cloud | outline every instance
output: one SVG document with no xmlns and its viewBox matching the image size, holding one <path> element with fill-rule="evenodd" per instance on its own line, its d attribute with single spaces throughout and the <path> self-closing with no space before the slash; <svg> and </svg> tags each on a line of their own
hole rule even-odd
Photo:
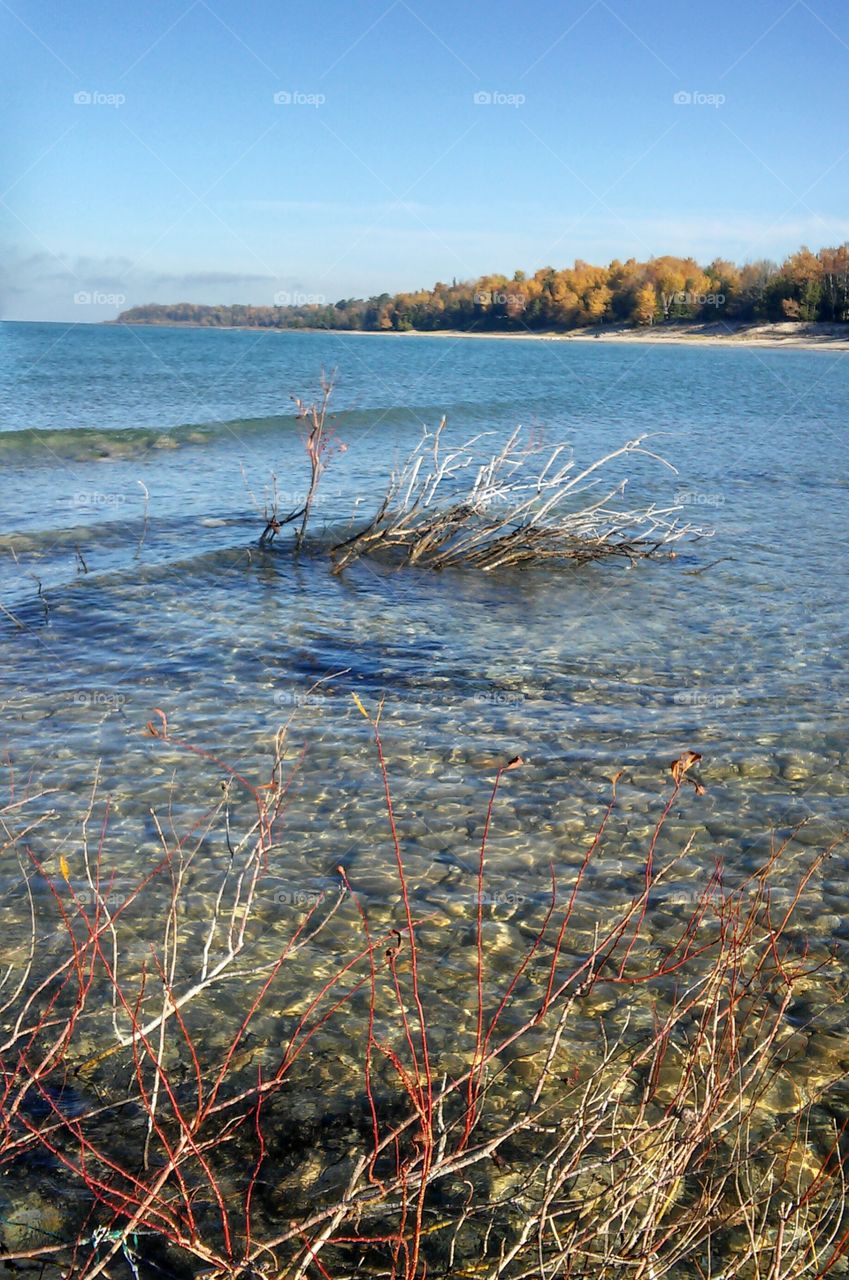
<svg viewBox="0 0 849 1280">
<path fill-rule="evenodd" d="M 302 287 L 290 277 L 219 269 L 184 271 L 153 271 L 137 268 L 131 257 L 51 254 L 47 252 L 25 254 L 6 248 L 0 270 L 0 316 L 21 319 L 57 319 L 65 321 L 94 321 L 114 319 L 120 310 L 132 305 L 152 301 L 207 301 L 238 302 L 258 297 L 270 303 L 276 290 Z"/>
<path fill-rule="evenodd" d="M 185 273 L 166 273 L 146 274 L 144 278 L 155 288 L 166 287 L 192 289 L 199 287 L 227 286 L 237 284 L 248 286 L 258 284 L 276 284 L 279 278 L 270 274 L 252 274 L 211 270 Z"/>
</svg>

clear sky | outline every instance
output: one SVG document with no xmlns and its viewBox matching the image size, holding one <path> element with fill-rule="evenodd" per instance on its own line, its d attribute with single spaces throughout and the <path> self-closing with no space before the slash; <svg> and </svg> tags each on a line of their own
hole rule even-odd
<svg viewBox="0 0 849 1280">
<path fill-rule="evenodd" d="M 491 272 L 675 253 L 749 260 L 849 240 L 849 5 L 840 0 L 373 0 L 0 0 L 4 116 L 0 216 L 3 315 L 23 319 L 101 320 L 147 300 L 269 304 L 282 297 L 328 299 L 421 287 Z"/>
</svg>

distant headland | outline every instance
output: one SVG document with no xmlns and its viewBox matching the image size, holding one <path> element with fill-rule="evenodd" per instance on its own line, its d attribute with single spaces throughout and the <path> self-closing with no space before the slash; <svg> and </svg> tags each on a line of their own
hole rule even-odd
<svg viewBox="0 0 849 1280">
<path fill-rule="evenodd" d="M 579 260 L 566 269 L 543 268 L 530 275 L 518 270 L 513 276 L 487 275 L 473 281 L 438 283 L 428 290 L 329 301 L 320 294 L 277 293 L 270 305 L 144 304 L 122 312 L 115 323 L 223 328 L 322 330 L 357 332 L 546 336 L 658 337 L 707 340 L 804 342 L 823 341 L 843 345 L 843 326 L 849 324 L 849 245 L 812 251 L 804 247 L 779 264 L 765 259 L 739 266 L 722 258 L 701 266 L 693 259 L 665 255 L 642 262 L 613 260 L 608 266 L 595 266 Z"/>
</svg>

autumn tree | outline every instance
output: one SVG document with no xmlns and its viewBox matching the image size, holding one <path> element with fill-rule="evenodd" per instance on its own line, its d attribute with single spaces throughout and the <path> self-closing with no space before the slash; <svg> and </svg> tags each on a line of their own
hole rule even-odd
<svg viewBox="0 0 849 1280">
<path fill-rule="evenodd" d="M 705 273 L 710 283 L 710 291 L 717 300 L 715 304 L 717 314 L 735 315 L 739 307 L 739 298 L 741 286 L 741 270 L 732 261 L 716 257 L 705 269 Z"/>
<path fill-rule="evenodd" d="M 648 282 L 637 290 L 631 318 L 637 325 L 646 326 L 653 324 L 658 310 L 658 302 L 657 295 L 654 285 Z"/>
<path fill-rule="evenodd" d="M 806 246 L 786 261 L 781 272 L 781 280 L 785 290 L 781 299 L 782 310 L 787 318 L 805 321 L 816 320 L 823 289 L 823 266 L 820 258 L 813 254 Z"/>
</svg>

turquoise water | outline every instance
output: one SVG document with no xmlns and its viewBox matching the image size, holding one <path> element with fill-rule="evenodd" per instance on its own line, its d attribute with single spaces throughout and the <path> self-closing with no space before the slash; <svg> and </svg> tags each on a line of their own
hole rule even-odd
<svg viewBox="0 0 849 1280">
<path fill-rule="evenodd" d="M 275 729 L 288 717 L 308 748 L 279 875 L 286 884 L 321 886 L 341 859 L 373 871 L 378 814 L 367 812 L 375 772 L 351 691 L 373 707 L 381 696 L 397 785 L 407 806 L 411 855 L 424 892 L 444 859 L 466 860 L 485 793 L 486 761 L 520 751 L 529 765 L 505 801 L 503 841 L 494 864 L 517 892 L 536 890 L 551 857 L 568 863 L 614 769 L 623 769 L 624 866 L 648 825 L 671 759 L 687 747 L 703 752 L 707 796 L 679 819 L 702 834 L 692 873 L 721 855 L 733 865 L 753 866 L 775 833 L 806 818 L 811 842 L 841 830 L 845 814 L 849 514 L 844 439 L 849 412 L 849 361 L 839 353 L 511 341 L 8 324 L 2 326 L 2 637 L 6 747 L 17 766 L 56 788 L 59 811 L 76 813 L 98 760 L 129 870 L 137 848 L 134 827 L 170 775 L 142 727 L 159 706 L 184 738 L 253 770 L 263 768 Z M 566 441 L 585 462 L 647 430 L 678 473 L 641 461 L 630 469 L 632 497 L 682 501 L 683 516 L 713 531 L 669 561 L 487 575 L 398 572 L 363 561 L 334 578 L 320 544 L 375 504 L 387 472 L 444 413 L 454 440 L 489 430 L 495 443 L 520 423 L 546 444 Z M 336 369 L 334 457 L 324 479 L 312 553 L 295 562 L 285 548 L 258 550 L 262 506 L 274 472 L 283 508 L 303 496 L 304 456 L 290 396 L 314 396 L 322 370 Z M 822 927 L 841 935 L 846 892 L 836 871 Z M 197 763 L 182 780 L 189 804 L 212 782 Z M 323 796 L 319 831 L 314 821 L 315 795 Z M 315 680 L 344 671 L 311 694 Z"/>
</svg>

